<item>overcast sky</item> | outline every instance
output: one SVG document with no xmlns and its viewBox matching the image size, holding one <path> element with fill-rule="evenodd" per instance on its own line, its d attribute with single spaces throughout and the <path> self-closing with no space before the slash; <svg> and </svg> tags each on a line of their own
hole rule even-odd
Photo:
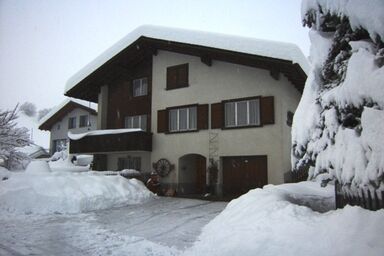
<svg viewBox="0 0 384 256">
<path fill-rule="evenodd" d="M 52 107 L 64 100 L 63 91 L 67 79 L 113 44 L 137 27 L 144 24 L 150 24 L 200 30 L 294 43 L 300 47 L 307 57 L 309 53 L 308 29 L 302 27 L 300 13 L 300 0 L 137 0 L 133 1 L 127 0 L 92 1 L 88 0 L 59 1 L 49 0 L 0 0 L 0 108 L 11 108 L 19 102 L 29 101 L 35 103 L 38 108 Z"/>
</svg>

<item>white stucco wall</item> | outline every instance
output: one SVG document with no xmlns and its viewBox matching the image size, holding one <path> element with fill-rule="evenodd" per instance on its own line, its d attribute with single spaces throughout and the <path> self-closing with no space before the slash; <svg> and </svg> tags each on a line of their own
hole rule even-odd
<svg viewBox="0 0 384 256">
<path fill-rule="evenodd" d="M 190 104 L 209 104 L 219 102 L 223 100 L 254 96 L 274 96 L 275 106 L 275 124 L 256 128 L 247 128 L 228 130 L 215 129 L 211 132 L 219 132 L 219 156 L 262 155 L 268 155 L 268 183 L 278 184 L 283 182 L 283 173 L 290 170 L 290 129 L 286 124 L 287 111 L 295 111 L 301 95 L 287 79 L 282 74 L 278 81 L 272 78 L 267 70 L 258 69 L 214 60 L 211 67 L 202 63 L 198 57 L 163 51 L 159 51 L 157 56 L 153 56 L 152 115 L 153 149 L 151 156 L 151 162 L 155 162 L 161 158 L 166 158 L 175 164 L 175 170 L 162 182 L 175 183 L 179 182 L 178 171 L 178 161 L 181 156 L 193 153 L 200 154 L 209 159 L 209 130 L 204 130 L 192 133 L 170 134 L 157 134 L 157 111 L 169 107 Z M 166 90 L 166 67 L 185 63 L 189 63 L 189 87 L 172 90 Z"/>
<path fill-rule="evenodd" d="M 97 126 L 97 116 L 95 115 L 90 115 L 88 111 L 85 110 L 80 108 L 76 108 L 70 112 L 65 115 L 62 119 L 54 124 L 51 129 L 51 131 L 50 148 L 52 153 L 53 142 L 54 140 L 63 139 L 68 139 L 68 131 L 71 131 L 73 133 L 81 133 L 86 132 L 90 130 L 96 130 Z M 79 127 L 80 121 L 80 116 L 82 115 L 89 115 L 89 118 L 91 126 L 87 127 Z M 76 128 L 70 129 L 68 129 L 68 119 L 71 117 L 76 117 Z"/>
</svg>

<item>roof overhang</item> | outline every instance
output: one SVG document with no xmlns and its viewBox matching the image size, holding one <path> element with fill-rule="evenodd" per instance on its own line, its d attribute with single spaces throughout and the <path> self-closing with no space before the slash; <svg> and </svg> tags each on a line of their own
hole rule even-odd
<svg viewBox="0 0 384 256">
<path fill-rule="evenodd" d="M 139 63 L 144 59 L 156 55 L 158 50 L 163 50 L 200 57 L 202 62 L 209 64 L 216 60 L 268 70 L 270 71 L 272 76 L 277 78 L 280 73 L 287 77 L 287 78 L 298 91 L 302 93 L 307 76 L 301 66 L 293 61 L 257 55 L 217 48 L 160 39 L 142 36 L 111 58 L 69 89 L 65 94 L 67 96 L 94 102 L 98 102 L 98 94 L 101 86 L 109 83 Z"/>
</svg>

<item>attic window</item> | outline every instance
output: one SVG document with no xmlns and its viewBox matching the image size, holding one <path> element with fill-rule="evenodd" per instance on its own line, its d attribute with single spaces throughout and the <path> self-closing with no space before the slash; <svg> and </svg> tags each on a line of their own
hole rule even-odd
<svg viewBox="0 0 384 256">
<path fill-rule="evenodd" d="M 147 95 L 148 91 L 148 84 L 146 76 L 145 78 L 142 78 L 133 80 L 133 95 L 134 97 L 143 96 Z"/>
<path fill-rule="evenodd" d="M 188 79 L 188 63 L 185 64 L 173 66 L 167 68 L 167 88 L 165 89 L 170 90 L 179 88 L 188 87 L 189 86 Z"/>
</svg>

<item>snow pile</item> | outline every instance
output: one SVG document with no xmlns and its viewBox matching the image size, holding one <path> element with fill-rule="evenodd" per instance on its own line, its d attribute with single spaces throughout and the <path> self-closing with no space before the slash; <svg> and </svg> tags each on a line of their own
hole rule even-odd
<svg viewBox="0 0 384 256">
<path fill-rule="evenodd" d="M 75 160 L 76 165 L 81 166 L 86 166 L 90 165 L 93 161 L 93 155 L 77 155 L 76 158 L 76 162 Z"/>
<path fill-rule="evenodd" d="M 137 204 L 149 200 L 153 195 L 141 182 L 135 179 L 128 180 L 120 176 L 103 176 L 93 175 L 89 173 L 75 173 L 55 172 L 38 175 L 33 175 L 27 172 L 23 173 L 13 173 L 9 179 L 1 182 L 0 191 L 0 213 L 17 213 L 26 214 L 30 213 L 39 214 L 64 213 L 76 213 L 121 206 L 129 204 Z"/>
<path fill-rule="evenodd" d="M 384 248 L 382 241 L 382 232 L 384 228 L 384 210 L 373 212 L 357 207 L 348 206 L 343 209 L 335 210 L 324 213 L 316 212 L 307 207 L 298 205 L 291 202 L 301 203 L 318 202 L 323 201 L 323 206 L 330 206 L 333 188 L 320 188 L 318 183 L 310 182 L 274 186 L 270 185 L 260 189 L 253 190 L 239 198 L 230 202 L 224 211 L 204 227 L 199 239 L 194 246 L 186 251 L 184 255 L 254 255 L 267 256 L 284 255 L 288 256 L 305 255 L 318 256 L 327 255 L 382 255 Z"/>
<path fill-rule="evenodd" d="M 384 2 L 379 0 L 366 1 L 360 0 L 304 0 L 302 6 L 302 15 L 304 24 L 312 28 L 310 33 L 312 69 L 308 77 L 301 100 L 294 117 L 292 132 L 292 166 L 294 170 L 309 170 L 309 178 L 322 176 L 328 179 L 337 179 L 343 186 L 343 190 L 355 193 L 360 189 L 381 192 L 384 188 L 384 145 L 377 142 L 382 141 L 384 134 L 381 127 L 384 123 L 384 50 L 383 44 L 384 32 Z"/>
<path fill-rule="evenodd" d="M 51 168 L 50 167 L 46 161 L 40 160 L 36 160 L 30 162 L 25 171 L 26 173 L 31 174 L 44 174 L 52 172 Z"/>
<path fill-rule="evenodd" d="M 9 178 L 11 174 L 11 172 L 5 168 L 1 166 L 0 167 L 0 181 L 5 180 Z"/>
</svg>

